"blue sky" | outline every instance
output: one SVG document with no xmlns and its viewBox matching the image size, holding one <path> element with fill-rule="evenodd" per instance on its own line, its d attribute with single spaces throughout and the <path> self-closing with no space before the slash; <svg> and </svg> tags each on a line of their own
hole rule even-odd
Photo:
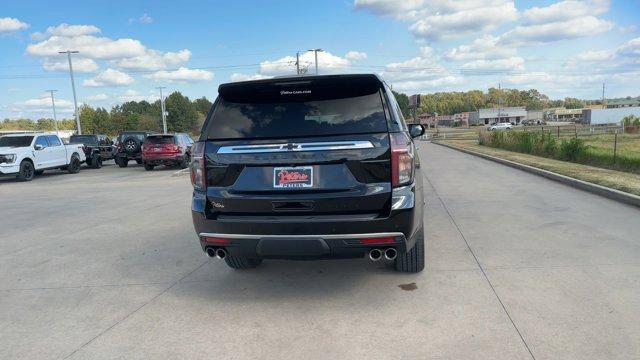
<svg viewBox="0 0 640 360">
<path fill-rule="evenodd" d="M 240 1 L 195 1 L 111 1 L 55 2 L 11 1 L 0 6 L 0 118 L 51 117 L 50 104 L 44 90 L 57 89 L 56 100 L 61 117 L 71 117 L 73 110 L 71 89 L 65 56 L 56 54 L 61 49 L 81 50 L 73 57 L 79 103 L 108 107 L 129 100 L 158 99 L 157 86 L 165 86 L 167 92 L 178 90 L 191 97 L 215 97 L 219 83 L 294 73 L 293 58 L 300 50 L 303 64 L 313 73 L 313 57 L 306 49 L 317 47 L 325 49 L 319 59 L 320 73 L 359 72 L 378 72 L 396 89 L 408 93 L 479 89 L 498 86 L 523 89 L 536 88 L 554 98 L 575 97 L 592 99 L 601 97 L 602 82 L 606 83 L 607 97 L 640 96 L 640 1 L 576 0 L 548 1 L 468 0 L 464 1 L 428 0 Z"/>
</svg>

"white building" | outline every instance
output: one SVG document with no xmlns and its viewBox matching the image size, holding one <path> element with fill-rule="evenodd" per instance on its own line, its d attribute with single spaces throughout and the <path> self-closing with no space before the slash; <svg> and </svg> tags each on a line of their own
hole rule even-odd
<svg viewBox="0 0 640 360">
<path fill-rule="evenodd" d="M 583 123 L 595 125 L 604 124 L 619 124 L 625 116 L 634 115 L 640 118 L 640 107 L 621 107 L 619 108 L 593 109 L 587 109 L 583 110 L 582 117 Z"/>
<path fill-rule="evenodd" d="M 487 125 L 490 124 L 504 122 L 508 122 L 514 124 L 520 124 L 522 120 L 526 120 L 527 112 L 525 107 L 506 107 L 502 108 L 482 109 L 478 109 L 478 123 Z"/>
</svg>

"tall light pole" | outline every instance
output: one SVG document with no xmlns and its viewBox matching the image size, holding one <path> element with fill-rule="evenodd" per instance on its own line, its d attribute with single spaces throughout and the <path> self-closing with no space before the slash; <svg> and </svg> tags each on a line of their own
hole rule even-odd
<svg viewBox="0 0 640 360">
<path fill-rule="evenodd" d="M 50 92 L 52 104 L 53 114 L 54 123 L 56 134 L 59 135 L 59 131 L 57 122 L 57 118 L 55 104 L 54 96 L 54 92 L 57 92 L 57 90 L 48 90 L 46 91 Z"/>
<path fill-rule="evenodd" d="M 62 54 L 67 54 L 68 58 L 69 68 L 72 87 L 74 103 L 74 108 L 77 127 L 78 135 L 81 135 L 82 133 L 79 114 L 78 110 L 76 93 L 75 86 L 73 71 L 71 56 L 72 53 L 75 54 L 79 53 L 79 51 L 74 51 L 69 50 L 60 52 L 58 53 Z"/>
<path fill-rule="evenodd" d="M 310 49 L 307 51 L 314 52 L 315 58 L 315 72 L 317 76 L 318 74 L 318 52 L 323 52 L 324 50 L 320 48 L 316 48 L 314 49 Z"/>
<path fill-rule="evenodd" d="M 159 89 L 160 93 L 161 111 L 162 115 L 163 129 L 163 133 L 166 134 L 167 132 L 166 114 L 164 100 L 162 91 L 165 87 L 164 87 L 161 86 L 156 88 Z"/>
</svg>

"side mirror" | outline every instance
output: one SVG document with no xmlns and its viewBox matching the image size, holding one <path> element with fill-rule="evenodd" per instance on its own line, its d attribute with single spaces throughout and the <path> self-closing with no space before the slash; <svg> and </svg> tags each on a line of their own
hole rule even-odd
<svg viewBox="0 0 640 360">
<path fill-rule="evenodd" d="M 114 145 L 114 141 L 112 139 L 110 142 L 110 145 L 114 146 L 112 145 Z"/>
<path fill-rule="evenodd" d="M 39 144 L 35 144 L 37 145 L 34 145 L 34 149 L 37 150 L 41 150 L 45 148 L 41 145 Z"/>
<path fill-rule="evenodd" d="M 410 124 L 409 127 L 409 131 L 410 135 L 412 138 L 416 138 L 423 135 L 425 132 L 425 131 L 424 127 L 420 124 Z"/>
</svg>

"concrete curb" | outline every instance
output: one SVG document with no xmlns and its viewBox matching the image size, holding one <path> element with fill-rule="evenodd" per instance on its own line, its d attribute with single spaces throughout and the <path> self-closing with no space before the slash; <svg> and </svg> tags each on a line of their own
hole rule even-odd
<svg viewBox="0 0 640 360">
<path fill-rule="evenodd" d="M 640 207 L 640 196 L 621 191 L 596 184 L 580 180 L 556 173 L 504 159 L 484 154 L 450 145 L 438 142 L 432 142 L 435 144 L 446 147 L 508 166 L 534 174 L 552 180 L 586 191 L 617 201 L 638 207 Z"/>
</svg>

